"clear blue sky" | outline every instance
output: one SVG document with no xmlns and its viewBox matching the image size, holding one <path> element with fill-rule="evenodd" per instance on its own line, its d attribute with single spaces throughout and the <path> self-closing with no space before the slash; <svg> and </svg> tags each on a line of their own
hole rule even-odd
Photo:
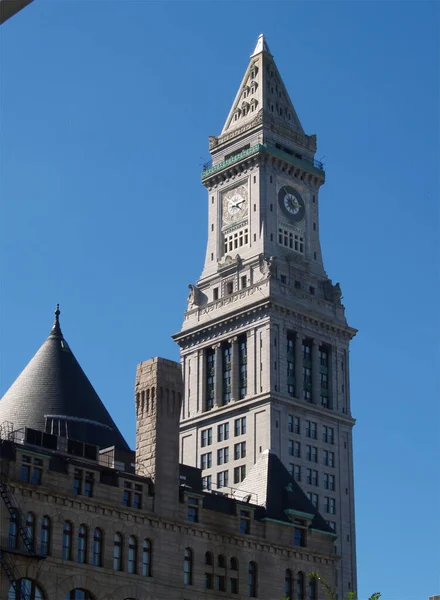
<svg viewBox="0 0 440 600">
<path fill-rule="evenodd" d="M 1 66 L 1 393 L 7 389 L 49 333 L 56 301 L 61 304 L 61 324 L 70 346 L 130 443 L 134 444 L 133 388 L 136 364 L 157 354 L 177 360 L 179 351 L 169 336 L 180 329 L 188 287 L 200 274 L 205 251 L 207 202 L 200 180 L 201 164 L 208 159 L 208 134 L 219 134 L 260 31 L 264 32 L 307 134 L 318 133 L 318 158 L 325 157 L 327 181 L 321 192 L 321 233 L 326 268 L 332 280 L 341 282 L 349 323 L 360 330 L 351 351 L 352 406 L 355 418 L 355 467 L 359 592 L 362 600 L 374 591 L 381 591 L 385 600 L 426 600 L 429 594 L 440 593 L 439 442 L 438 338 L 439 334 L 439 231 L 439 4 L 434 2 L 234 2 L 37 1 L 0 28 Z"/>
</svg>

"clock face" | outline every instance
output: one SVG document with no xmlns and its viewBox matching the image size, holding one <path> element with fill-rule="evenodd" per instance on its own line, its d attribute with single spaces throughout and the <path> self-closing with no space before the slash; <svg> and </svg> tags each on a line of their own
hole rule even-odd
<svg viewBox="0 0 440 600">
<path fill-rule="evenodd" d="M 247 215 L 248 209 L 248 194 L 246 186 L 240 186 L 224 193 L 222 199 L 223 223 L 228 224 L 242 219 Z"/>
<path fill-rule="evenodd" d="M 298 192 L 292 186 L 285 186 L 280 189 L 278 196 L 280 206 L 284 213 L 290 220 L 298 222 L 304 218 L 305 210 L 304 202 Z"/>
</svg>

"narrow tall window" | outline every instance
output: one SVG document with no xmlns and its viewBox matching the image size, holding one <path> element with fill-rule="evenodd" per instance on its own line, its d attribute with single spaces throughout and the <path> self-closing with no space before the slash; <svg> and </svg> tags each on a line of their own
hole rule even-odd
<svg viewBox="0 0 440 600">
<path fill-rule="evenodd" d="M 307 600 L 316 600 L 316 580 L 314 579 L 310 579 L 308 585 L 308 589 Z"/>
<path fill-rule="evenodd" d="M 304 575 L 300 570 L 297 574 L 296 583 L 296 600 L 304 600 Z"/>
<path fill-rule="evenodd" d="M 114 534 L 113 555 L 113 571 L 122 571 L 122 546 L 123 542 L 122 535 L 118 532 Z"/>
<path fill-rule="evenodd" d="M 73 529 L 72 525 L 69 521 L 65 521 L 63 529 L 63 537 L 62 556 L 63 560 L 72 560 L 72 539 Z"/>
<path fill-rule="evenodd" d="M 231 399 L 231 391 L 232 357 L 232 350 L 230 342 L 223 345 L 223 396 L 222 404 L 225 405 L 229 403 Z"/>
<path fill-rule="evenodd" d="M 208 349 L 206 352 L 206 410 L 212 409 L 214 405 L 215 383 L 215 349 Z"/>
<path fill-rule="evenodd" d="M 74 469 L 73 491 L 74 494 L 78 495 L 82 494 L 82 482 L 83 474 L 82 470 L 78 469 Z"/>
<path fill-rule="evenodd" d="M 213 554 L 210 552 L 205 552 L 205 568 L 204 585 L 205 589 L 213 589 L 214 585 L 214 563 Z"/>
<path fill-rule="evenodd" d="M 40 554 L 43 556 L 48 556 L 50 553 L 50 542 L 51 526 L 49 517 L 45 515 L 42 519 L 41 525 L 40 548 Z"/>
<path fill-rule="evenodd" d="M 230 560 L 230 569 L 229 576 L 230 574 L 229 585 L 229 592 L 232 594 L 239 594 L 238 572 L 239 568 L 238 567 L 238 562 L 237 558 L 233 557 Z"/>
<path fill-rule="evenodd" d="M 292 598 L 292 592 L 293 588 L 292 581 L 292 573 L 290 569 L 287 569 L 285 572 L 284 594 L 285 598 L 293 599 Z"/>
<path fill-rule="evenodd" d="M 287 336 L 287 389 L 289 396 L 294 397 L 295 395 L 295 357 L 294 353 L 295 347 L 295 338 L 292 333 L 288 333 Z"/>
<path fill-rule="evenodd" d="M 184 585 L 192 585 L 193 581 L 193 557 L 191 548 L 186 548 L 184 555 Z"/>
<path fill-rule="evenodd" d="M 130 536 L 128 546 L 128 566 L 127 564 L 129 574 L 135 574 L 137 571 L 137 540 L 135 536 Z"/>
<path fill-rule="evenodd" d="M 18 518 L 17 514 L 14 509 L 13 515 L 9 518 L 8 539 L 8 548 L 12 549 L 16 549 L 18 546 Z"/>
<path fill-rule="evenodd" d="M 151 577 L 152 552 L 152 547 L 150 539 L 144 539 L 143 543 L 142 558 L 142 575 L 145 577 Z"/>
<path fill-rule="evenodd" d="M 32 512 L 28 512 L 26 516 L 26 545 L 28 549 L 34 550 L 35 546 L 35 516 Z"/>
<path fill-rule="evenodd" d="M 84 495 L 88 497 L 93 497 L 94 476 L 93 472 L 86 472 L 85 474 L 84 491 Z"/>
<path fill-rule="evenodd" d="M 93 566 L 102 567 L 102 550 L 103 536 L 101 528 L 95 528 L 94 532 L 93 543 Z"/>
<path fill-rule="evenodd" d="M 239 343 L 239 395 L 240 399 L 246 398 L 247 390 L 247 340 L 246 335 L 240 336 L 238 343 Z"/>
<path fill-rule="evenodd" d="M 83 524 L 81 524 L 78 531 L 78 541 L 77 558 L 77 562 L 83 564 L 87 562 L 87 540 L 88 542 L 87 527 Z"/>
<path fill-rule="evenodd" d="M 248 568 L 248 597 L 257 597 L 257 566 L 255 562 L 250 562 Z"/>
</svg>

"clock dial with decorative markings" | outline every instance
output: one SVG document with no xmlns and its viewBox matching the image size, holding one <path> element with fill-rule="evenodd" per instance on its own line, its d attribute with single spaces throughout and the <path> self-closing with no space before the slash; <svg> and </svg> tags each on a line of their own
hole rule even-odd
<svg viewBox="0 0 440 600">
<path fill-rule="evenodd" d="M 298 222 L 304 219 L 305 213 L 305 205 L 298 191 L 290 186 L 284 186 L 279 190 L 278 197 L 280 206 L 285 216 L 292 221 Z"/>
<path fill-rule="evenodd" d="M 222 196 L 222 203 L 223 223 L 225 225 L 239 221 L 246 217 L 248 212 L 248 194 L 247 187 L 242 185 L 227 191 Z"/>
</svg>

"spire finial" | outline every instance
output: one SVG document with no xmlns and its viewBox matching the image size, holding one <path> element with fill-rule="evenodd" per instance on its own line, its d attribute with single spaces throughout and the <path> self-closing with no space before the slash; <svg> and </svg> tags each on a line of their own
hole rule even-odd
<svg viewBox="0 0 440 600">
<path fill-rule="evenodd" d="M 252 55 L 250 56 L 254 56 L 262 52 L 266 52 L 270 55 L 270 51 L 266 40 L 265 34 L 261 33 L 258 38 L 256 46 Z"/>
<path fill-rule="evenodd" d="M 56 310 L 54 311 L 55 317 L 55 318 L 51 332 L 52 335 L 55 334 L 62 336 L 59 320 L 60 311 L 59 308 L 59 304 L 56 305 Z"/>
</svg>

